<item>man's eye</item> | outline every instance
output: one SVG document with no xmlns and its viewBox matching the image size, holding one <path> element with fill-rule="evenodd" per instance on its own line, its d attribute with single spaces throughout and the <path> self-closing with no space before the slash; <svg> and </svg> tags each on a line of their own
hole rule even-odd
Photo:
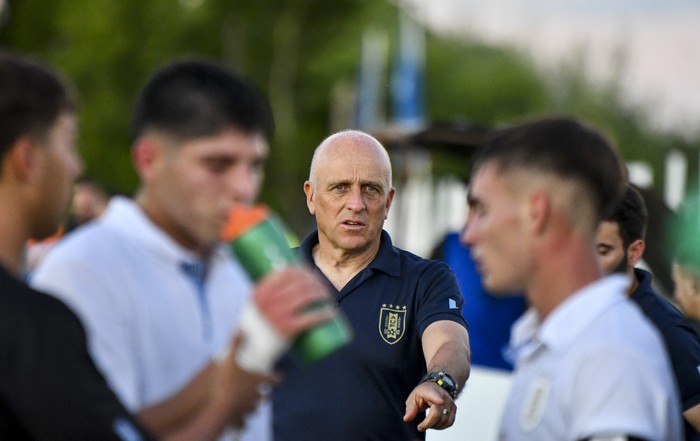
<svg viewBox="0 0 700 441">
<path fill-rule="evenodd" d="M 470 209 L 470 215 L 472 215 L 475 217 L 480 218 L 478 217 L 483 217 L 485 213 L 485 209 L 480 205 L 473 205 Z"/>
<path fill-rule="evenodd" d="M 221 173 L 225 172 L 228 168 L 230 164 L 230 162 L 229 161 L 217 160 L 212 160 L 207 162 L 207 167 L 213 172 L 217 173 Z"/>
<path fill-rule="evenodd" d="M 258 160 L 253 163 L 251 167 L 252 168 L 254 172 L 259 173 L 263 171 L 265 167 L 265 161 L 263 160 Z"/>
</svg>

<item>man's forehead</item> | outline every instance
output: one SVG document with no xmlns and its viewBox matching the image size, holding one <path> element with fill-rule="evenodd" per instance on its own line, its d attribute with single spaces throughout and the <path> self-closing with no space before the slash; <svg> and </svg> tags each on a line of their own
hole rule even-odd
<svg viewBox="0 0 700 441">
<path fill-rule="evenodd" d="M 241 132 L 229 131 L 215 136 L 187 141 L 182 145 L 194 147 L 207 154 L 237 157 L 265 157 L 268 155 L 269 147 L 264 137 L 260 135 L 250 134 L 246 134 Z"/>
<path fill-rule="evenodd" d="M 371 170 L 366 168 L 347 166 L 344 163 L 343 166 L 336 168 L 321 168 L 317 174 L 318 179 L 325 182 L 346 183 L 369 184 L 378 184 L 383 185 L 387 179 L 386 174 L 377 169 Z"/>
<path fill-rule="evenodd" d="M 498 171 L 496 167 L 490 164 L 487 164 L 474 171 L 470 179 L 469 194 L 479 198 L 483 187 L 490 187 L 498 184 L 503 177 Z"/>
<path fill-rule="evenodd" d="M 613 234 L 621 238 L 620 231 L 620 226 L 618 222 L 611 220 L 602 220 L 597 231 L 601 234 L 606 233 Z"/>
<path fill-rule="evenodd" d="M 389 164 L 386 164 L 379 155 L 374 154 L 366 150 L 356 150 L 351 148 L 343 151 L 327 151 L 320 159 L 317 164 L 317 168 L 320 173 L 332 174 L 336 176 L 359 177 L 366 178 L 375 176 L 379 178 L 384 177 L 389 171 Z"/>
</svg>

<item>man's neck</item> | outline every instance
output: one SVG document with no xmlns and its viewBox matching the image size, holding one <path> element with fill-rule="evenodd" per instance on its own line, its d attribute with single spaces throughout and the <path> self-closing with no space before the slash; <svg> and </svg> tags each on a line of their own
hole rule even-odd
<svg viewBox="0 0 700 441">
<path fill-rule="evenodd" d="M 634 268 L 632 268 L 628 275 L 630 282 L 630 284 L 627 291 L 627 296 L 630 297 L 632 296 L 639 286 L 639 282 L 636 277 L 634 270 Z"/>
<path fill-rule="evenodd" d="M 332 248 L 330 244 L 321 242 L 315 245 L 312 251 L 312 256 L 315 264 L 333 284 L 339 291 L 357 274 L 371 263 L 378 253 L 380 243 L 378 240 L 376 244 L 365 250 L 355 253 L 340 249 Z"/>
<path fill-rule="evenodd" d="M 3 234 L 0 234 L 0 262 L 7 271 L 19 277 L 22 272 L 24 251 L 29 238 L 25 226 L 27 223 L 22 221 L 18 212 L 7 208 L 2 214 L 0 218 L 0 230 Z"/>
<path fill-rule="evenodd" d="M 593 248 L 588 246 L 589 238 L 584 236 L 578 240 L 563 240 L 556 242 L 552 246 L 544 247 L 536 253 L 535 258 L 541 260 L 535 271 L 531 272 L 528 277 L 528 282 L 524 287 L 526 296 L 539 315 L 542 320 L 568 298 L 586 286 L 602 277 L 602 271 Z"/>
</svg>

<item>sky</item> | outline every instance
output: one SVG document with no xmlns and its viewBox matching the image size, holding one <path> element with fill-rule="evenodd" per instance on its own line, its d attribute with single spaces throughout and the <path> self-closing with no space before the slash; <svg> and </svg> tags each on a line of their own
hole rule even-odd
<svg viewBox="0 0 700 441">
<path fill-rule="evenodd" d="M 651 124 L 660 129 L 669 129 L 694 134 L 700 133 L 700 3 L 696 0 L 414 0 L 403 0 L 413 9 L 416 16 L 434 30 L 455 35 L 475 36 L 487 42 L 511 44 L 531 54 L 541 67 L 553 67 L 583 51 L 592 79 L 608 80 L 613 74 L 612 64 L 621 49 L 626 51 L 626 61 L 621 74 L 623 88 L 630 103 L 641 103 L 651 108 Z"/>
</svg>

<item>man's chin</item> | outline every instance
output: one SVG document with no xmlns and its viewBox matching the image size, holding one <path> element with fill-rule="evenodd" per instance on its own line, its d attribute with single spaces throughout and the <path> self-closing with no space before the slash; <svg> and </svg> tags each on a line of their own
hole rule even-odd
<svg viewBox="0 0 700 441">
<path fill-rule="evenodd" d="M 55 223 L 48 224 L 36 229 L 33 233 L 31 239 L 41 241 L 54 237 L 61 235 L 63 231 L 63 229 L 60 223 L 57 222 Z"/>
<path fill-rule="evenodd" d="M 355 253 L 361 253 L 366 250 L 370 248 L 371 243 L 369 241 L 359 238 L 347 238 L 350 240 L 345 240 L 341 242 L 341 246 L 346 252 Z"/>
<path fill-rule="evenodd" d="M 495 297 L 512 297 L 520 295 L 519 293 L 519 289 L 504 285 L 505 284 L 500 284 L 495 281 L 489 280 L 489 276 L 483 276 L 482 283 L 485 291 L 489 294 Z"/>
</svg>

